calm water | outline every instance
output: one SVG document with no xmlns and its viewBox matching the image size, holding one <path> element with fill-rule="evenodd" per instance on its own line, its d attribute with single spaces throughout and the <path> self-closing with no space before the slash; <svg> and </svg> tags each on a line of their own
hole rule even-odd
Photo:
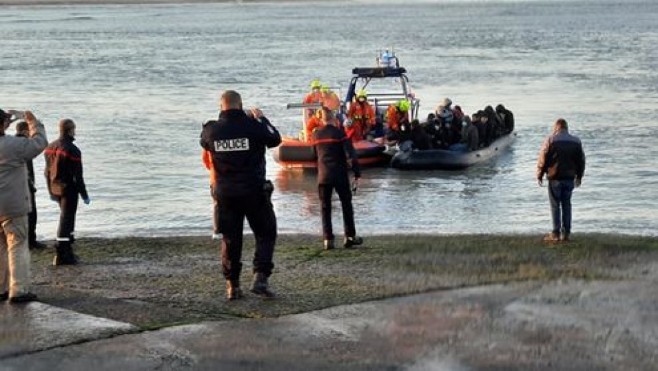
<svg viewBox="0 0 658 371">
<path fill-rule="evenodd" d="M 355 203 L 358 230 L 363 234 L 404 232 L 431 233 L 545 232 L 550 225 L 546 191 L 534 182 L 534 167 L 541 142 L 556 117 L 565 117 L 584 142 L 588 163 L 584 185 L 574 195 L 574 232 L 614 232 L 658 236 L 658 72 L 658 1 L 622 2 L 588 1 L 448 2 L 408 2 L 400 3 L 213 5 L 27 7 L 0 8 L 0 108 L 32 108 L 45 123 L 52 141 L 56 135 L 56 120 L 64 116 L 76 119 L 92 206 L 81 205 L 77 230 L 81 236 L 205 234 L 210 232 L 210 200 L 207 174 L 200 161 L 198 139 L 202 122 L 215 116 L 218 91 L 230 88 L 242 92 L 247 105 L 259 105 L 284 134 L 298 131 L 299 113 L 285 110 L 285 103 L 299 101 L 314 77 L 336 86 L 347 86 L 352 67 L 371 65 L 378 49 L 392 45 L 409 71 L 412 86 L 420 100 L 423 117 L 446 95 L 470 113 L 488 104 L 503 103 L 515 112 L 519 138 L 510 151 L 489 164 L 458 172 L 402 172 L 391 169 L 367 170 Z M 268 173 L 276 181 L 275 204 L 281 231 L 319 233 L 319 209 L 313 174 L 283 171 L 270 159 Z M 49 200 L 40 176 L 38 198 L 40 217 L 39 234 L 50 239 L 55 235 L 58 209 Z M 42 157 L 35 162 L 39 174 L 43 169 Z"/>
</svg>

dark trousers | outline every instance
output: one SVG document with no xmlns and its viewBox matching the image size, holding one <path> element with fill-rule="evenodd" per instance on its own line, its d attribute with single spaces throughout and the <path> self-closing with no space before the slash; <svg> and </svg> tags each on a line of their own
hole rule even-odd
<svg viewBox="0 0 658 371">
<path fill-rule="evenodd" d="M 553 227 L 552 233 L 558 234 L 561 232 L 569 234 L 571 231 L 572 209 L 571 202 L 572 193 L 575 185 L 574 180 L 549 180 L 548 189 Z"/>
<path fill-rule="evenodd" d="M 71 245 L 74 241 L 73 233 L 75 229 L 75 222 L 79 197 L 77 192 L 67 192 L 58 198 L 60 209 L 60 217 L 57 235 L 57 246 L 56 244 L 57 253 L 60 257 L 67 258 L 72 254 L 72 247 Z"/>
<path fill-rule="evenodd" d="M 324 239 L 329 240 L 334 239 L 332 224 L 332 199 L 334 188 L 340 199 L 343 217 L 344 231 L 346 237 L 353 237 L 356 235 L 353 209 L 352 202 L 352 196 L 349 181 L 335 184 L 319 184 L 318 189 L 321 202 L 321 215 Z"/>
<path fill-rule="evenodd" d="M 253 273 L 262 273 L 269 277 L 273 268 L 273 254 L 277 236 L 276 216 L 269 198 L 263 193 L 257 193 L 252 195 L 236 197 L 219 197 L 219 231 L 223 234 L 221 246 L 221 256 L 223 273 L 225 278 L 232 281 L 239 281 L 242 265 L 241 261 L 243 240 L 243 229 L 245 216 L 254 235 L 256 244 L 253 262 Z"/>
<path fill-rule="evenodd" d="M 36 201 L 35 197 L 35 193 L 31 193 L 31 211 L 28 215 L 28 242 L 30 246 L 36 242 L 36 234 L 37 214 Z"/>
</svg>

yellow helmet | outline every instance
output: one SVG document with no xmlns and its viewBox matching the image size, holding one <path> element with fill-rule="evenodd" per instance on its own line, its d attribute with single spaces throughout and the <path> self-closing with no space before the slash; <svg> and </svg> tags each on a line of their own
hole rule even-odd
<svg viewBox="0 0 658 371">
<path fill-rule="evenodd" d="M 328 93 L 330 91 L 330 87 L 326 84 L 322 84 L 321 87 L 321 91 L 324 93 Z"/>
<path fill-rule="evenodd" d="M 310 85 L 311 89 L 320 89 L 322 85 L 320 81 L 321 80 L 316 79 L 312 81 Z"/>
<path fill-rule="evenodd" d="M 408 112 L 411 106 L 411 104 L 408 100 L 404 99 L 406 100 L 400 100 L 397 105 L 398 108 L 400 112 Z"/>
<path fill-rule="evenodd" d="M 362 97 L 367 98 L 367 93 L 365 89 L 361 89 L 357 92 L 356 97 L 356 98 L 360 98 Z"/>
</svg>

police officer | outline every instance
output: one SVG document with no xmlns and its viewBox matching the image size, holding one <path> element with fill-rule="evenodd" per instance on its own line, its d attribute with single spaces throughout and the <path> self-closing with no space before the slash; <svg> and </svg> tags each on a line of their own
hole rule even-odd
<svg viewBox="0 0 658 371">
<path fill-rule="evenodd" d="M 340 199 L 343 215 L 345 237 L 343 246 L 348 249 L 363 244 L 363 239 L 356 236 L 352 199 L 348 170 L 350 165 L 354 173 L 354 188 L 358 185 L 360 174 L 359 164 L 351 140 L 346 136 L 344 131 L 338 128 L 339 122 L 328 108 L 322 108 L 321 114 L 324 125 L 321 129 L 315 131 L 313 135 L 314 146 L 317 154 L 318 168 L 318 191 L 322 206 L 321 216 L 322 220 L 324 243 L 324 248 L 329 250 L 334 248 L 334 239 L 331 215 L 331 201 L 334 188 Z"/>
<path fill-rule="evenodd" d="M 49 145 L 44 152 L 46 161 L 45 172 L 50 197 L 60 205 L 60 217 L 56 242 L 56 255 L 53 261 L 53 265 L 73 265 L 78 264 L 78 259 L 73 252 L 74 234 L 77 209 L 79 197 L 83 199 L 85 204 L 90 204 L 90 200 L 83 177 L 83 170 L 81 152 L 74 143 L 76 126 L 72 119 L 63 119 L 58 122 L 60 137 Z"/>
<path fill-rule="evenodd" d="M 226 279 L 227 296 L 228 300 L 239 299 L 242 295 L 240 284 L 242 246 L 244 218 L 246 217 L 255 236 L 256 248 L 253 264 L 254 277 L 251 292 L 262 297 L 273 297 L 274 293 L 269 289 L 268 280 L 273 268 L 273 253 L 277 235 L 276 219 L 270 199 L 273 188 L 272 183 L 266 180 L 265 157 L 266 147 L 271 148 L 281 144 L 281 136 L 259 109 L 253 108 L 248 114 L 243 111 L 241 97 L 236 91 L 228 90 L 223 93 L 220 100 L 221 112 L 217 121 L 208 121 L 203 127 L 200 144 L 206 150 L 211 152 L 215 178 L 215 190 L 219 203 L 219 230 L 222 234 L 221 253 L 223 273 Z"/>
</svg>

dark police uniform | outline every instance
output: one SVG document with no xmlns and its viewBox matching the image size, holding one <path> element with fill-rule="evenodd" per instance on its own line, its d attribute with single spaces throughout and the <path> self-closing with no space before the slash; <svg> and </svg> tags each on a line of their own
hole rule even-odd
<svg viewBox="0 0 658 371">
<path fill-rule="evenodd" d="M 57 252 L 56 261 L 60 264 L 73 264 L 77 262 L 72 250 L 73 236 L 79 196 L 86 200 L 88 196 L 83 176 L 81 153 L 78 147 L 73 144 L 74 138 L 63 134 L 61 137 L 49 145 L 44 152 L 46 161 L 45 172 L 49 193 L 60 204 L 60 217 L 57 235 L 57 243 L 56 248 Z"/>
<path fill-rule="evenodd" d="M 346 238 L 352 238 L 356 235 L 352 202 L 352 195 L 350 187 L 348 158 L 352 160 L 352 169 L 356 178 L 360 177 L 360 169 L 352 143 L 342 130 L 332 125 L 326 125 L 320 129 L 316 130 L 313 135 L 313 143 L 317 154 L 318 164 L 318 191 L 322 206 L 322 217 L 323 235 L 325 240 L 334 240 L 331 215 L 331 200 L 334 188 L 339 197 L 342 208 L 345 233 Z"/>
<path fill-rule="evenodd" d="M 201 135 L 201 146 L 212 153 L 215 176 L 215 190 L 219 203 L 219 232 L 223 234 L 221 254 L 223 273 L 227 281 L 238 282 L 242 266 L 241 261 L 244 217 L 246 217 L 254 234 L 256 242 L 256 249 L 253 263 L 254 273 L 262 273 L 268 278 L 273 268 L 272 258 L 277 235 L 276 219 L 270 199 L 272 190 L 271 183 L 266 181 L 265 156 L 266 148 L 275 147 L 281 143 L 281 136 L 266 118 L 255 119 L 248 116 L 243 110 L 233 109 L 222 111 L 217 121 L 210 121 L 204 125 Z"/>
</svg>

